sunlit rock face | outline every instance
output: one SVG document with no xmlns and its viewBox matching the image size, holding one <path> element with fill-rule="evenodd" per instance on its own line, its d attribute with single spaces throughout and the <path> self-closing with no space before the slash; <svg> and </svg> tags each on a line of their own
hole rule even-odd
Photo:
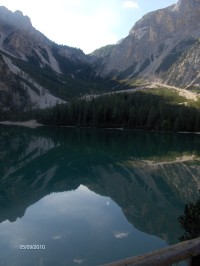
<svg viewBox="0 0 200 266">
<path fill-rule="evenodd" d="M 174 72 L 176 64 L 176 71 L 181 71 L 180 75 L 184 76 L 186 74 L 180 62 L 176 62 L 180 57 L 190 52 L 191 47 L 196 43 L 200 35 L 200 0 L 181 0 L 176 4 L 147 14 L 133 26 L 127 37 L 123 39 L 120 43 L 115 45 L 108 55 L 101 59 L 102 65 L 97 67 L 99 75 L 111 76 L 115 76 L 119 78 L 124 78 L 143 77 L 151 79 L 160 79 L 164 82 L 169 82 L 167 72 Z M 196 79 L 196 73 L 194 69 L 182 83 L 179 78 L 173 80 L 171 83 L 178 86 L 187 86 Z M 191 62 L 187 61 L 188 64 L 192 67 Z M 194 57 L 197 59 L 198 55 Z M 199 65 L 197 69 L 199 70 Z"/>
</svg>

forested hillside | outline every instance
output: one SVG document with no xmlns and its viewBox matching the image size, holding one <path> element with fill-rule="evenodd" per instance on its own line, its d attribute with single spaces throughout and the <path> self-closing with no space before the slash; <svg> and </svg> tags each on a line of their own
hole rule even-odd
<svg viewBox="0 0 200 266">
<path fill-rule="evenodd" d="M 41 123 L 47 125 L 72 126 L 85 127 L 121 128 L 139 129 L 148 130 L 181 131 L 200 131 L 200 101 L 186 101 L 186 98 L 180 96 L 177 92 L 168 90 L 163 88 L 163 89 L 139 91 L 134 93 L 127 93 L 113 94 L 104 96 L 100 95 L 89 99 L 79 99 L 67 104 L 59 104 L 52 108 L 41 110 L 37 110 L 21 114 L 1 113 L 0 119 L 5 120 L 13 119 L 18 120 L 36 119 Z"/>
</svg>

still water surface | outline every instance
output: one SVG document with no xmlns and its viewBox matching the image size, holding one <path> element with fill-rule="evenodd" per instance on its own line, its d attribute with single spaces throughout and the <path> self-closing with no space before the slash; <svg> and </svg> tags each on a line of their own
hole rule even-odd
<svg viewBox="0 0 200 266">
<path fill-rule="evenodd" d="M 186 203 L 197 199 L 200 182 L 200 160 L 199 156 L 200 140 L 200 135 L 161 133 L 151 133 L 127 131 L 105 130 L 87 130 L 47 127 L 35 129 L 1 126 L 0 131 L 0 248 L 0 265 L 11 266 L 47 266 L 81 265 L 94 266 L 140 254 L 172 244 L 177 243 L 181 233 L 177 220 L 178 215 L 182 214 Z M 34 250 L 21 250 L 19 245 L 34 245 L 43 245 L 46 249 Z"/>
</svg>

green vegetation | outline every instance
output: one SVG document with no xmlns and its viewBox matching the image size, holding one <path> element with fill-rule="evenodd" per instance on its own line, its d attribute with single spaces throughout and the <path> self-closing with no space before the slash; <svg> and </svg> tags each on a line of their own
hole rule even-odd
<svg viewBox="0 0 200 266">
<path fill-rule="evenodd" d="M 140 68 L 138 72 L 140 73 L 146 69 L 150 64 L 150 60 L 148 57 L 143 63 Z"/>
<path fill-rule="evenodd" d="M 158 48 L 158 55 L 160 55 L 163 51 L 165 47 L 165 43 L 161 43 Z"/>
<path fill-rule="evenodd" d="M 169 97 L 152 94 L 151 92 L 136 92 L 129 95 L 128 93 L 96 97 L 90 100 L 80 100 L 74 101 L 70 104 L 66 105 L 58 105 L 52 109 L 44 111 L 38 118 L 42 123 L 49 124 L 95 127 L 118 127 L 139 129 L 152 130 L 158 130 L 189 131 L 196 131 L 200 130 L 200 111 L 194 108 L 182 105 L 178 105 L 173 102 L 170 95 Z"/>
<path fill-rule="evenodd" d="M 179 95 L 177 91 L 161 87 L 154 89 L 148 89 L 131 93 L 126 92 L 122 93 L 93 96 L 84 98 L 73 99 L 67 104 L 56 105 L 55 107 L 42 110 L 34 110 L 24 113 L 0 112 L 0 120 L 19 120 L 36 119 L 41 123 L 49 125 L 69 126 L 113 128 L 125 128 L 149 130 L 174 131 L 188 131 L 192 132 L 196 131 L 200 131 L 200 100 L 196 101 L 189 101 L 184 97 Z M 146 81 L 139 80 L 132 80 L 132 82 L 140 84 Z M 124 82 L 121 82 L 120 86 L 124 87 Z"/>
<path fill-rule="evenodd" d="M 104 57 L 110 54 L 114 48 L 116 46 L 114 45 L 107 45 L 103 47 L 102 47 L 98 49 L 97 49 L 91 53 L 91 55 L 99 57 Z"/>
<path fill-rule="evenodd" d="M 163 87 L 158 87 L 156 88 L 155 88 L 144 90 L 145 93 L 150 93 L 154 95 L 159 96 L 165 99 L 170 104 L 177 104 L 175 105 L 181 104 L 187 101 L 188 100 L 184 97 L 180 95 L 179 95 L 178 91 L 171 89 L 170 89 Z"/>
<path fill-rule="evenodd" d="M 29 57 L 29 61 L 25 61 L 20 59 L 15 58 L 7 54 L 5 55 L 10 58 L 15 65 L 19 67 L 22 71 L 26 73 L 41 86 L 50 91 L 51 94 L 55 96 L 63 99 L 68 101 L 77 97 L 88 94 L 97 94 L 110 91 L 126 89 L 129 85 L 123 84 L 123 87 L 116 81 L 108 79 L 104 79 L 100 77 L 96 77 L 93 73 L 92 68 L 86 63 L 80 63 L 78 60 L 74 62 L 63 57 L 59 55 L 57 46 L 55 46 L 53 50 L 54 56 L 58 60 L 60 68 L 63 74 L 59 74 L 54 71 L 47 65 L 40 67 L 41 63 L 43 66 L 43 64 L 37 54 L 33 49 L 32 56 Z M 24 80 L 19 72 L 18 78 L 22 81 L 29 85 L 30 85 L 30 82 Z M 33 85 L 31 89 L 38 90 Z M 45 52 L 43 50 L 43 55 Z"/>
<path fill-rule="evenodd" d="M 39 47 L 40 51 L 40 52 L 45 59 L 46 61 L 50 63 L 49 57 L 47 52 L 45 48 Z"/>
<path fill-rule="evenodd" d="M 195 93 L 200 94 L 200 86 L 195 86 L 197 85 L 193 86 L 192 85 L 188 87 L 187 86 L 187 90 Z"/>
<path fill-rule="evenodd" d="M 129 86 L 136 87 L 145 86 L 149 83 L 147 81 L 141 78 L 135 78 L 133 79 L 127 80 L 126 82 Z"/>
<path fill-rule="evenodd" d="M 180 102 L 185 101 L 185 98 L 180 96 L 175 92 L 167 90 L 147 90 L 133 93 L 125 93 L 115 94 L 88 99 L 82 99 L 74 100 L 67 104 L 56 105 L 55 107 L 43 110 L 36 111 L 32 111 L 23 115 L 15 113 L 13 119 L 26 119 L 35 118 L 41 123 L 49 125 L 70 126 L 93 127 L 100 127 L 125 128 L 149 130 L 176 131 L 200 131 L 200 112 L 199 108 L 179 104 Z M 9 118 L 12 119 L 13 115 L 7 113 L 4 120 Z M 1 113 L 0 117 L 1 121 L 6 114 Z"/>
<path fill-rule="evenodd" d="M 199 200 L 195 203 L 191 203 L 193 202 L 188 203 L 185 207 L 184 214 L 180 216 L 178 220 L 181 226 L 185 231 L 185 232 L 180 238 L 181 241 L 187 240 L 199 237 L 200 235 L 200 200 Z"/>
<path fill-rule="evenodd" d="M 177 53 L 174 49 L 174 51 L 170 51 L 172 52 L 166 56 L 161 64 L 156 71 L 156 74 L 159 74 L 160 72 L 164 72 L 168 70 L 181 56 L 183 52 L 181 51 L 177 51 Z"/>
<path fill-rule="evenodd" d="M 117 74 L 117 78 L 120 79 L 125 79 L 129 76 L 131 75 L 132 76 L 135 71 L 135 69 L 138 63 L 137 62 L 133 62 L 133 64 L 125 70 Z"/>
<path fill-rule="evenodd" d="M 157 74 L 161 73 L 159 72 L 164 72 L 170 69 L 171 66 L 181 57 L 185 50 L 190 48 L 191 46 L 192 45 L 196 43 L 196 39 L 190 38 L 185 40 L 184 40 L 179 43 L 176 47 L 172 49 L 170 53 L 166 56 L 161 64 L 156 71 Z M 162 49 L 162 45 L 159 50 L 161 51 Z"/>
</svg>

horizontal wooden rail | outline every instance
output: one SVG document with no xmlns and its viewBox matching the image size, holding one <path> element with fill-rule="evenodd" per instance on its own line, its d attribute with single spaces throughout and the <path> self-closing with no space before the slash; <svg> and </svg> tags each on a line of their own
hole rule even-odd
<svg viewBox="0 0 200 266">
<path fill-rule="evenodd" d="M 143 255 L 132 257 L 116 262 L 115 262 L 108 264 L 102 265 L 105 266 L 168 266 L 174 263 L 175 263 L 200 255 L 200 237 L 195 239 L 186 241 L 167 247 L 163 249 L 148 253 Z"/>
</svg>

